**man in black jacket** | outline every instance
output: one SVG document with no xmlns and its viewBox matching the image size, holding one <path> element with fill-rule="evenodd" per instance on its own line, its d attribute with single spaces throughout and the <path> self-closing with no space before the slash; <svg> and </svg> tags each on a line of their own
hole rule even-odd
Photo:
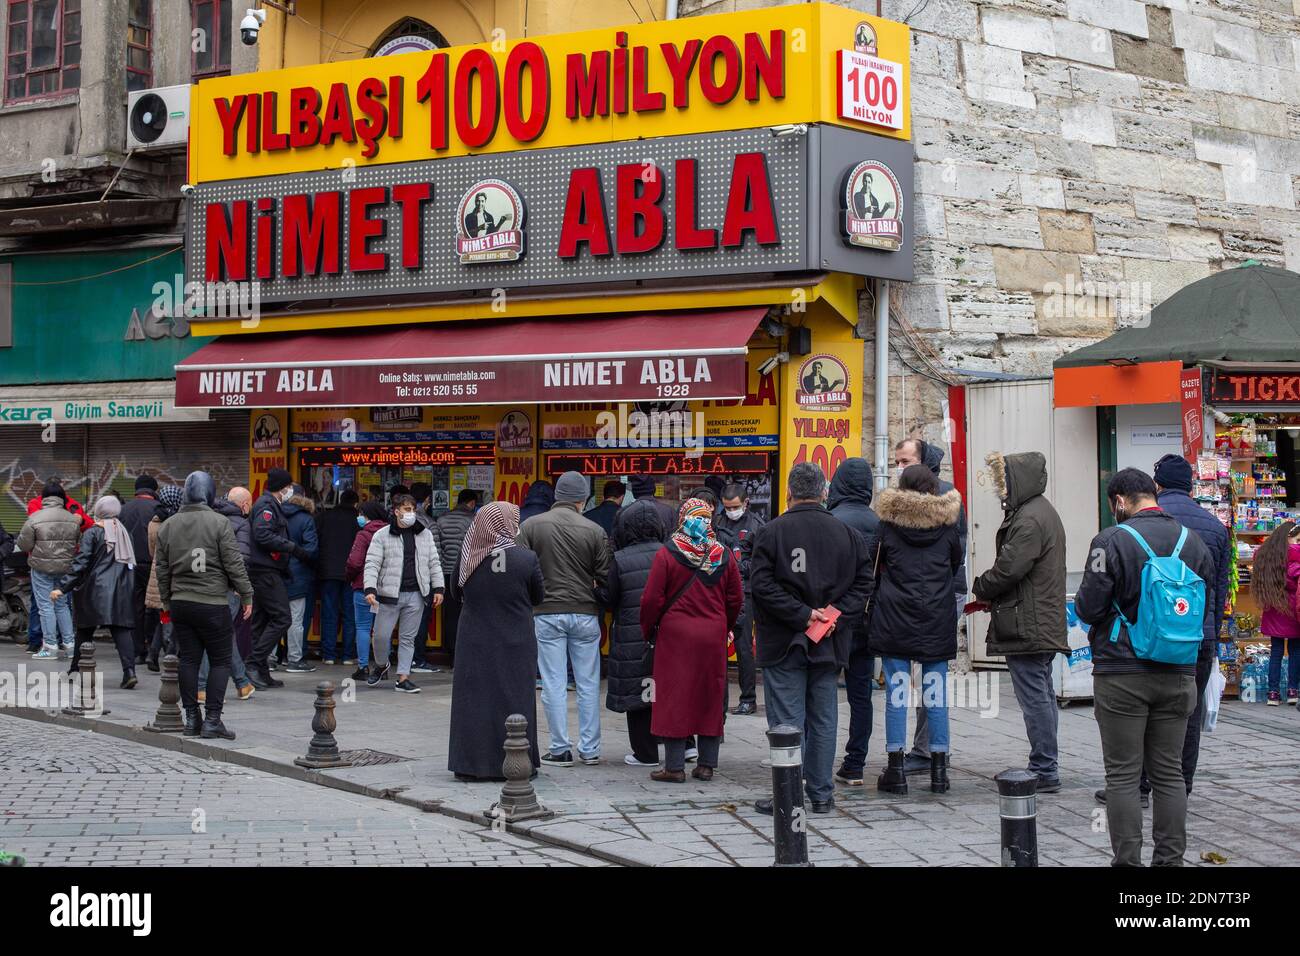
<svg viewBox="0 0 1300 956">
<path fill-rule="evenodd" d="M 871 695 L 875 659 L 868 650 L 866 619 L 864 615 L 852 622 L 849 658 L 845 673 L 846 693 L 850 708 L 849 732 L 843 762 L 834 777 L 847 786 L 861 786 L 872 727 L 873 713 Z M 827 507 L 832 515 L 861 535 L 864 553 L 874 572 L 879 519 L 872 508 L 874 474 L 870 465 L 863 457 L 848 458 L 838 466 L 831 481 Z"/>
<path fill-rule="evenodd" d="M 291 620 L 286 581 L 290 573 L 289 559 L 296 556 L 303 561 L 312 561 L 312 555 L 290 539 L 282 507 L 293 494 L 292 478 L 285 469 L 273 468 L 268 471 L 266 490 L 255 502 L 250 513 L 252 540 L 247 570 L 254 589 L 254 599 L 252 619 L 253 645 L 246 667 L 249 679 L 258 690 L 283 686 L 283 682 L 271 677 L 268 659 L 286 636 Z"/>
<path fill-rule="evenodd" d="M 464 489 L 458 494 L 456 507 L 438 518 L 433 529 L 447 587 L 442 606 L 442 644 L 444 653 L 448 655 L 450 664 L 454 669 L 454 657 L 462 595 L 457 585 L 459 560 L 465 536 L 473 520 L 479 501 L 479 492 L 472 489 Z"/>
<path fill-rule="evenodd" d="M 149 546 L 148 525 L 157 513 L 158 482 L 151 475 L 139 475 L 135 482 L 135 497 L 123 505 L 119 519 L 130 535 L 136 559 L 133 589 L 134 632 L 133 637 L 136 663 L 145 663 L 159 619 L 158 611 L 146 608 L 145 599 L 152 568 Z M 150 663 L 150 670 L 156 669 L 157 660 Z"/>
<path fill-rule="evenodd" d="M 602 503 L 583 512 L 583 516 L 601 526 L 608 536 L 612 531 L 614 521 L 618 514 L 627 490 L 626 486 L 619 480 L 605 481 L 602 492 Z"/>
<path fill-rule="evenodd" d="M 639 475 L 630 477 L 629 486 L 635 500 L 649 499 L 657 510 L 668 535 L 671 536 L 677 529 L 679 523 L 677 511 L 657 496 L 657 483 L 653 476 Z M 619 515 L 615 515 L 614 521 L 609 534 L 613 537 L 618 537 L 620 524 Z"/>
<path fill-rule="evenodd" d="M 832 516 L 821 504 L 826 494 L 826 477 L 817 465 L 807 462 L 793 466 L 788 477 L 787 511 L 764 525 L 753 544 L 750 577 L 757 630 L 757 665 L 764 668 L 765 700 L 769 729 L 785 723 L 799 728 L 804 734 L 804 772 L 812 813 L 830 813 L 834 806 L 832 773 L 836 740 L 838 710 L 836 672 L 848 663 L 853 621 L 862 616 L 872 586 L 871 571 L 862 536 Z M 845 627 L 836 627 L 816 642 L 805 633 L 813 625 L 828 619 L 824 612 L 832 606 L 843 615 Z M 772 813 L 772 800 L 757 801 L 759 812 Z"/>
<path fill-rule="evenodd" d="M 1144 757 L 1155 793 L 1152 865 L 1181 866 L 1185 850 L 1187 797 L 1180 758 L 1188 719 L 1196 708 L 1195 664 L 1173 665 L 1136 657 L 1125 622 L 1138 619 L 1142 571 L 1149 557 L 1132 534 L 1117 525 L 1103 530 L 1091 543 L 1083 577 L 1074 600 L 1079 619 L 1091 625 L 1089 636 L 1093 659 L 1095 717 L 1100 731 L 1106 776 L 1106 808 L 1115 866 L 1141 866 L 1142 836 L 1139 783 Z M 1115 520 L 1137 531 L 1157 556 L 1171 555 L 1181 535 L 1185 535 L 1180 557 L 1187 566 L 1207 583 L 1206 618 L 1214 615 L 1211 600 L 1214 562 L 1202 541 L 1157 505 L 1155 481 L 1139 470 L 1126 467 L 1111 478 L 1106 492 Z"/>
<path fill-rule="evenodd" d="M 749 509 L 747 492 L 743 484 L 734 483 L 723 486 L 720 492 L 722 513 L 715 518 L 713 523 L 717 539 L 732 551 L 741 572 L 744 597 L 744 606 L 735 628 L 735 648 L 739 670 L 740 700 L 738 706 L 730 712 L 735 715 L 753 715 L 757 713 L 756 694 L 757 671 L 754 660 L 753 621 L 753 605 L 750 578 L 753 542 L 757 533 L 764 525 L 763 519 Z"/>
<path fill-rule="evenodd" d="M 345 568 L 354 540 L 359 532 L 358 493 L 349 487 L 341 493 L 337 505 L 322 512 L 318 520 L 319 562 L 317 570 L 317 585 L 321 602 L 321 651 L 323 664 L 331 665 L 341 658 L 346 666 L 356 659 L 355 617 L 352 611 L 352 590 L 346 580 Z M 340 656 L 337 642 L 341 617 L 342 624 L 342 651 Z"/>
<path fill-rule="evenodd" d="M 915 464 L 925 464 L 938 479 L 944 454 L 943 450 L 921 439 L 909 438 L 899 442 L 895 447 L 895 463 L 900 470 Z M 915 710 L 915 728 L 913 746 L 905 758 L 905 772 L 909 774 L 928 772 L 931 765 L 929 741 L 928 718 L 924 707 L 918 706 Z M 968 519 L 963 505 L 958 518 L 959 543 L 963 562 L 954 575 L 954 594 L 960 620 L 966 602 L 967 590 L 967 573 L 965 563 L 968 546 Z M 939 494 L 943 495 L 954 489 L 954 484 L 939 477 Z"/>
</svg>

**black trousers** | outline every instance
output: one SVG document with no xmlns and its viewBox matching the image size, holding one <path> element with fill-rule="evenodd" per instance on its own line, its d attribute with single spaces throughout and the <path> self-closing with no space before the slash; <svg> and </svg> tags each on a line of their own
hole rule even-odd
<svg viewBox="0 0 1300 956">
<path fill-rule="evenodd" d="M 252 652 L 246 664 L 263 674 L 268 672 L 269 657 L 286 637 L 291 620 L 285 577 L 278 569 L 249 565 L 248 570 L 254 593 L 252 617 Z"/>
<path fill-rule="evenodd" d="M 135 569 L 133 584 L 133 608 L 135 625 L 133 629 L 134 653 L 137 660 L 146 656 L 150 650 L 153 634 L 158 621 L 158 611 L 146 608 L 145 601 L 151 570 L 151 562 L 138 562 Z"/>
<path fill-rule="evenodd" d="M 228 604 L 212 605 L 186 601 L 173 601 L 171 605 L 173 636 L 179 647 L 179 681 L 182 706 L 187 709 L 197 708 L 198 676 L 202 658 L 205 652 L 209 659 L 209 672 L 206 685 L 206 716 L 210 719 L 218 719 L 223 711 L 225 692 L 230 681 L 233 639 L 232 621 Z"/>
<path fill-rule="evenodd" d="M 754 648 L 753 621 L 753 607 L 751 594 L 747 592 L 744 595 L 744 606 L 735 628 L 735 648 L 739 673 L 740 703 L 756 704 L 756 672 Z"/>
<path fill-rule="evenodd" d="M 448 593 L 444 597 L 442 608 L 442 639 L 443 649 L 450 659 L 450 663 L 454 665 L 454 658 L 460 612 L 462 605 L 460 601 Z"/>
<path fill-rule="evenodd" d="M 1204 693 L 1213 670 L 1217 665 L 1217 650 L 1215 644 L 1208 647 L 1203 644 L 1197 660 L 1195 678 L 1196 682 L 1197 700 L 1196 708 L 1187 723 L 1181 759 L 1185 785 L 1188 794 L 1192 792 L 1193 780 L 1198 764 L 1202 722 L 1204 717 Z M 1144 766 L 1140 780 L 1140 789 L 1142 793 L 1151 793 L 1152 787 Z"/>
<path fill-rule="evenodd" d="M 133 628 L 119 625 L 108 625 L 120 660 L 124 676 L 134 671 L 136 662 L 133 641 Z M 82 645 L 87 642 L 93 642 L 96 625 L 76 628 L 75 633 L 74 653 L 70 665 L 70 673 L 78 670 Z"/>
<path fill-rule="evenodd" d="M 643 709 L 625 712 L 629 739 L 634 756 L 643 763 L 658 763 L 658 740 L 651 732 L 652 708 L 647 707 Z"/>
</svg>

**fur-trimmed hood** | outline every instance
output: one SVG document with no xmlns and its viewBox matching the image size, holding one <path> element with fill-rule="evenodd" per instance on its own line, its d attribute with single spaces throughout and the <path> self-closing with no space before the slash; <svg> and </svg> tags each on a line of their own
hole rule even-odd
<svg viewBox="0 0 1300 956">
<path fill-rule="evenodd" d="M 880 492 L 875 498 L 874 509 L 880 520 L 902 528 L 921 530 L 939 528 L 957 523 L 963 502 L 960 495 L 955 489 L 937 496 L 914 491 L 890 488 Z"/>
<path fill-rule="evenodd" d="M 1018 453 L 1005 455 L 999 452 L 992 452 L 986 458 L 986 463 L 989 467 L 994 490 L 1002 501 L 1005 511 L 1014 511 L 1030 499 L 1045 493 L 1047 486 L 1047 475 L 1045 457 L 1039 452 Z"/>
</svg>

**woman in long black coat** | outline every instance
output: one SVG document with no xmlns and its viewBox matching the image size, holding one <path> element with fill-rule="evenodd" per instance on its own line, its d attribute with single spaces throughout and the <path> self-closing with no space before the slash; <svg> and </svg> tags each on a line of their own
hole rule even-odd
<svg viewBox="0 0 1300 956">
<path fill-rule="evenodd" d="M 607 710 L 626 714 L 628 733 L 633 752 L 625 756 L 624 762 L 632 766 L 655 766 L 659 763 L 657 739 L 651 734 L 651 703 L 648 689 L 653 670 L 653 648 L 644 639 L 640 623 L 641 598 L 656 553 L 663 548 L 666 530 L 652 501 L 641 499 L 622 509 L 611 545 L 613 550 L 612 565 L 605 584 L 598 589 L 599 601 L 614 614 L 607 665 Z"/>
<path fill-rule="evenodd" d="M 462 605 L 457 637 L 457 662 L 451 709 L 448 768 L 460 781 L 502 780 L 506 718 L 517 713 L 527 718 L 530 753 L 534 771 L 540 764 L 537 737 L 535 682 L 537 651 L 532 609 L 544 599 L 544 581 L 536 553 L 514 543 L 519 530 L 519 508 L 507 502 L 492 502 L 478 511 L 466 534 L 452 588 L 456 588 Z"/>
<path fill-rule="evenodd" d="M 958 527 L 962 499 L 955 489 L 940 496 L 936 477 L 924 464 L 906 467 L 896 488 L 880 492 L 873 505 L 879 520 L 879 553 L 875 584 L 868 626 L 869 652 L 881 659 L 886 682 L 886 732 L 888 767 L 878 781 L 878 789 L 894 793 L 907 793 L 904 760 L 912 662 L 920 662 L 923 676 L 920 696 L 928 718 L 931 758 L 931 791 L 948 791 L 947 763 L 949 741 L 946 691 L 948 663 L 957 653 L 957 610 L 952 598 L 952 579 L 963 559 Z"/>
<path fill-rule="evenodd" d="M 137 683 L 133 640 L 134 620 L 133 600 L 135 556 L 130 534 L 118 518 L 122 505 L 120 499 L 106 494 L 97 500 L 93 509 L 94 525 L 82 534 L 77 553 L 68 571 L 57 583 L 52 595 L 56 599 L 64 593 L 72 592 L 73 615 L 76 625 L 74 653 L 70 671 L 77 671 L 83 644 L 92 640 L 97 627 L 107 627 L 111 632 L 122 666 L 122 689 L 133 689 Z"/>
</svg>

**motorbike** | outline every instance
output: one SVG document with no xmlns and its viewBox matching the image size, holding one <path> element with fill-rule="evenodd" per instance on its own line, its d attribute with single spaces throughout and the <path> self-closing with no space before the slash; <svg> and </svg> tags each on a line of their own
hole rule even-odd
<svg viewBox="0 0 1300 956">
<path fill-rule="evenodd" d="M 26 562 L 19 556 L 10 555 L 0 567 L 0 642 L 6 638 L 15 643 L 26 643 L 28 639 L 29 616 L 36 612 L 33 604 L 29 578 L 26 572 Z M 13 566 L 20 561 L 22 566 L 21 571 Z"/>
</svg>

